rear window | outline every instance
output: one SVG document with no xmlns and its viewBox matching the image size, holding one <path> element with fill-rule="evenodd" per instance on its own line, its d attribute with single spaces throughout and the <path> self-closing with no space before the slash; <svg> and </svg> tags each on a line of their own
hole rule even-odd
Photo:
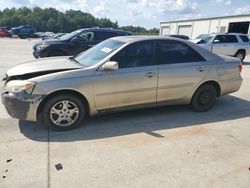
<svg viewBox="0 0 250 188">
<path fill-rule="evenodd" d="M 226 35 L 225 38 L 225 42 L 228 43 L 237 43 L 238 41 L 235 35 Z"/>
<path fill-rule="evenodd" d="M 240 35 L 241 40 L 244 42 L 249 42 L 249 38 L 245 35 Z"/>
<path fill-rule="evenodd" d="M 193 49 L 187 45 L 181 42 L 169 40 L 162 40 L 157 42 L 157 58 L 158 62 L 160 65 L 165 64 L 187 63 L 193 62 L 197 62 L 206 61 L 200 54 Z"/>
</svg>

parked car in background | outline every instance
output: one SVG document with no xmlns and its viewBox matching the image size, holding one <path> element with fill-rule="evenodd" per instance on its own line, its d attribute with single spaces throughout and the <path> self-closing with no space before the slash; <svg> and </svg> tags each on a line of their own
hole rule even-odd
<svg viewBox="0 0 250 188">
<path fill-rule="evenodd" d="M 26 38 L 33 37 L 35 32 L 36 32 L 36 28 L 32 26 L 28 25 L 22 25 L 22 26 L 11 28 L 11 30 L 9 31 L 12 37 L 15 36 L 16 36 L 22 39 Z"/>
<path fill-rule="evenodd" d="M 41 37 L 43 41 L 44 40 L 53 39 L 57 39 L 66 34 L 67 33 L 54 33 L 51 35 L 47 35 L 46 37 L 46 35 Z"/>
<path fill-rule="evenodd" d="M 200 45 L 205 48 L 217 54 L 225 55 L 239 58 L 242 62 L 245 59 L 246 55 L 250 54 L 250 48 L 248 35 L 244 34 L 233 33 L 230 33 L 226 34 L 212 34 L 204 36 L 200 39 L 196 40 L 190 40 L 193 42 Z"/>
<path fill-rule="evenodd" d="M 48 32 L 44 32 L 42 36 L 41 35 L 42 40 L 50 39 L 54 37 L 55 35 L 55 33 L 54 32 L 50 32 L 46 31 Z"/>
<path fill-rule="evenodd" d="M 10 35 L 10 34 L 7 29 L 6 27 L 0 27 L 0 37 L 9 37 Z"/>
<path fill-rule="evenodd" d="M 167 36 L 181 39 L 188 40 L 190 39 L 188 36 L 184 35 L 167 35 Z"/>
<path fill-rule="evenodd" d="M 121 36 L 131 35 L 130 33 L 118 30 L 113 29 L 95 28 L 91 28 L 87 29 L 83 29 L 77 30 L 71 33 L 66 34 L 56 39 L 51 39 L 45 40 L 39 43 L 37 43 L 33 46 L 33 50 L 34 50 L 33 54 L 35 58 L 47 57 L 58 56 L 71 56 L 76 55 L 88 49 L 102 41 L 112 37 Z"/>
<path fill-rule="evenodd" d="M 194 43 L 199 44 L 201 40 L 202 41 L 205 37 L 206 38 L 210 35 L 208 34 L 202 34 L 198 35 L 195 39 L 189 39 L 190 41 Z"/>
<path fill-rule="evenodd" d="M 136 108 L 143 108 L 162 105 L 185 104 L 190 104 L 195 111 L 202 112 L 209 110 L 215 104 L 216 98 L 239 90 L 242 80 L 240 73 L 242 67 L 240 61 L 234 58 L 223 56 L 219 56 L 200 47 L 190 42 L 178 39 L 167 37 L 124 36 L 109 39 L 74 57 L 64 57 L 40 59 L 22 64 L 16 66 L 7 71 L 5 79 L 6 81 L 2 96 L 2 101 L 10 115 L 15 118 L 33 121 L 40 119 L 47 125 L 52 128 L 59 130 L 65 130 L 73 128 L 80 124 L 85 117 L 112 111 L 126 110 Z"/>
</svg>

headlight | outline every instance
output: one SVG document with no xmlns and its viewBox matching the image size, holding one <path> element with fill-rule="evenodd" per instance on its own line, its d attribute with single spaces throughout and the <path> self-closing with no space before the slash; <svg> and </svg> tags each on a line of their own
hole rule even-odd
<svg viewBox="0 0 250 188">
<path fill-rule="evenodd" d="M 27 80 L 15 80 L 13 81 L 9 81 L 6 85 L 6 87 L 5 85 L 7 91 L 10 92 L 14 93 L 18 93 L 24 90 L 25 90 L 29 93 L 31 93 L 35 85 L 35 82 L 25 81 Z"/>
<path fill-rule="evenodd" d="M 38 49 L 36 50 L 40 50 L 48 47 L 50 45 L 46 44 L 42 44 L 40 46 L 39 44 L 36 48 Z"/>
</svg>

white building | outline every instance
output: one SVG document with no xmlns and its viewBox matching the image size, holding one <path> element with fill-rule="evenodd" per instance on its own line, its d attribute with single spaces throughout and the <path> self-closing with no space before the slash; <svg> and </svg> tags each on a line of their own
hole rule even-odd
<svg viewBox="0 0 250 188">
<path fill-rule="evenodd" d="M 206 18 L 201 19 L 185 20 L 176 21 L 162 22 L 160 24 L 160 35 L 178 34 L 182 35 L 186 35 L 190 37 L 191 38 L 195 38 L 199 35 L 201 34 L 222 33 L 241 33 L 250 34 L 250 14 L 246 14 L 248 15 L 242 15 L 226 16 L 222 17 Z"/>
</svg>

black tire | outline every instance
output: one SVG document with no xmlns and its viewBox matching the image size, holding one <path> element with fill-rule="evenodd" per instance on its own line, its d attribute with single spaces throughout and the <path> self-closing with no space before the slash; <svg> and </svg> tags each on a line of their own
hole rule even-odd
<svg viewBox="0 0 250 188">
<path fill-rule="evenodd" d="M 76 96 L 71 94 L 63 94 L 65 95 L 61 95 L 55 96 L 47 100 L 43 106 L 42 110 L 42 122 L 48 127 L 58 131 L 64 131 L 69 130 L 75 128 L 80 125 L 83 121 L 86 115 L 85 105 L 84 104 L 79 97 Z M 60 107 L 60 103 L 63 103 L 63 101 L 69 101 L 70 103 L 75 105 L 78 109 L 78 114 L 79 115 L 75 116 L 75 120 L 72 124 L 65 126 L 66 125 L 62 123 L 64 122 L 68 122 L 67 120 L 61 120 L 62 124 L 63 125 L 57 125 L 55 122 L 58 115 L 58 120 L 60 115 L 64 116 L 64 119 L 66 119 L 65 115 L 66 116 L 70 116 L 71 115 L 66 114 L 69 112 L 65 111 L 63 114 L 59 115 L 55 114 L 57 113 L 52 113 L 53 109 L 51 108 L 56 107 L 57 103 L 59 106 L 57 107 Z M 60 112 L 63 111 L 63 107 L 62 109 L 59 108 L 55 110 L 59 110 Z M 75 114 L 70 117 L 73 118 Z"/>
<path fill-rule="evenodd" d="M 21 39 L 24 39 L 24 35 L 21 34 L 17 36 Z"/>
<path fill-rule="evenodd" d="M 61 51 L 54 51 L 50 53 L 49 52 L 49 57 L 60 56 L 65 56 L 65 53 Z"/>
<path fill-rule="evenodd" d="M 243 62 L 245 58 L 246 55 L 244 51 L 243 50 L 239 50 L 235 55 L 235 57 L 239 59 Z"/>
<path fill-rule="evenodd" d="M 200 86 L 196 91 L 192 98 L 191 104 L 191 108 L 195 111 L 199 112 L 203 112 L 207 111 L 212 108 L 216 100 L 217 95 L 216 90 L 214 86 L 209 84 L 205 84 L 205 85 Z"/>
</svg>

